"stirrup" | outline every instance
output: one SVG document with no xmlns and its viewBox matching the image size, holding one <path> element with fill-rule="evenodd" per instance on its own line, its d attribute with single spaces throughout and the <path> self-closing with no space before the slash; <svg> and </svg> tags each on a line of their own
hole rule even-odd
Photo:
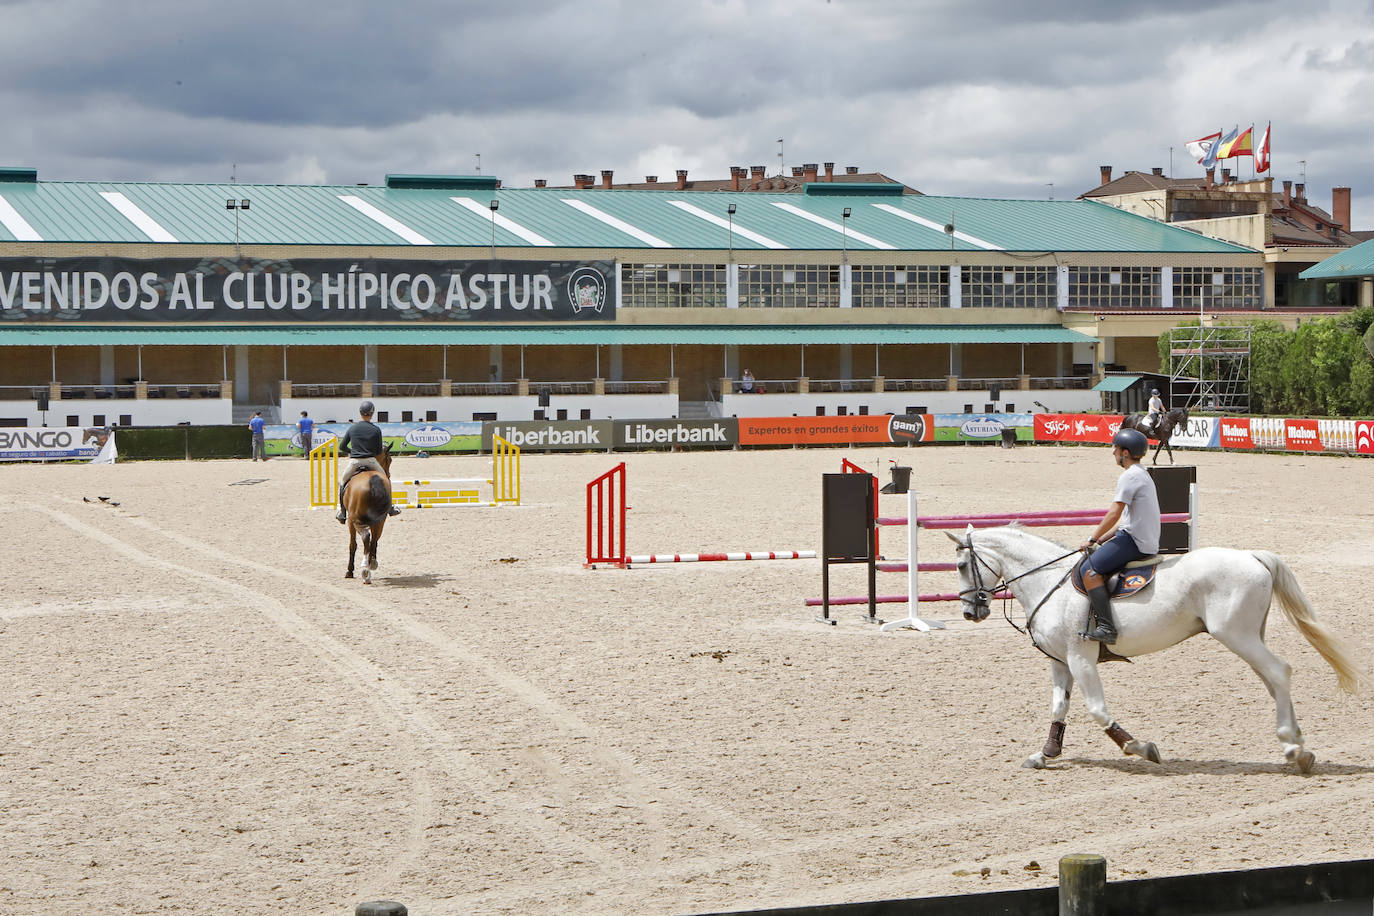
<svg viewBox="0 0 1374 916">
<path fill-rule="evenodd" d="M 1114 644 L 1118 638 L 1118 632 L 1113 624 L 1103 621 L 1096 621 L 1094 626 L 1080 634 L 1082 638 L 1108 645 Z"/>
<path fill-rule="evenodd" d="M 402 511 L 400 507 L 393 505 L 388 509 L 388 516 L 392 517 L 400 515 Z"/>
</svg>

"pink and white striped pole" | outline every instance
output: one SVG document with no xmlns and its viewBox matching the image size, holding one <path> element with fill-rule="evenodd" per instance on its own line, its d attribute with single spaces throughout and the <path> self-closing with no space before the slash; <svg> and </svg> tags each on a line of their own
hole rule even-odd
<svg viewBox="0 0 1374 916">
<path fill-rule="evenodd" d="M 725 561 L 777 560 L 794 559 L 814 559 L 817 553 L 811 549 L 801 551 L 764 551 L 709 553 L 636 555 L 627 557 L 627 565 Z"/>
</svg>

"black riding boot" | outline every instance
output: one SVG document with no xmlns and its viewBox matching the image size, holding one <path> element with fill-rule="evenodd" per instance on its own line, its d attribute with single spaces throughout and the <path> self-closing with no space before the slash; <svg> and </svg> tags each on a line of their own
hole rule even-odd
<svg viewBox="0 0 1374 916">
<path fill-rule="evenodd" d="M 336 520 L 343 525 L 347 520 L 347 511 L 343 504 L 344 486 L 341 484 L 339 491 L 339 510 L 336 516 Z"/>
<path fill-rule="evenodd" d="M 1093 625 L 1081 635 L 1086 639 L 1095 640 L 1108 645 L 1115 643 L 1118 635 L 1111 608 L 1110 598 L 1104 585 L 1089 589 L 1088 596 L 1092 607 Z"/>
</svg>

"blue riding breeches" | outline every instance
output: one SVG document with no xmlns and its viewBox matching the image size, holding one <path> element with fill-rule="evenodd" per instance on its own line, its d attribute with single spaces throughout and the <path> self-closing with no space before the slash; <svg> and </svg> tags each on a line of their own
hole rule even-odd
<svg viewBox="0 0 1374 916">
<path fill-rule="evenodd" d="M 1123 568 L 1127 563 L 1148 556 L 1139 550 L 1133 538 L 1125 531 L 1118 531 L 1112 538 L 1098 547 L 1092 554 L 1088 561 L 1088 567 L 1104 579 Z"/>
</svg>

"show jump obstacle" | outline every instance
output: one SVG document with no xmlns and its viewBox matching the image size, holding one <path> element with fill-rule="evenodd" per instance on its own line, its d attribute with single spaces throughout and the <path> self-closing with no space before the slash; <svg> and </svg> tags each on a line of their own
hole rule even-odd
<svg viewBox="0 0 1374 916">
<path fill-rule="evenodd" d="M 635 565 L 719 561 L 738 561 L 816 558 L 816 551 L 758 551 L 630 555 L 626 554 L 626 526 L 628 506 L 626 502 L 626 464 L 622 462 L 586 485 L 586 567 L 594 568 L 598 565 L 609 565 L 624 568 Z"/>
<path fill-rule="evenodd" d="M 521 492 L 520 448 L 499 436 L 493 436 L 493 466 L 491 478 L 411 479 L 392 479 L 393 504 L 405 508 L 438 508 L 483 505 L 520 505 Z M 331 439 L 310 451 L 310 508 L 335 508 L 338 500 L 339 462 L 337 439 Z"/>
<path fill-rule="evenodd" d="M 907 594 L 808 598 L 805 605 L 822 607 L 821 622 L 835 624 L 828 612 L 829 605 L 840 605 L 906 603 L 909 608 L 908 618 L 887 622 L 877 619 L 870 610 L 868 621 L 880 624 L 883 631 L 911 628 L 926 632 L 933 628 L 944 628 L 944 622 L 922 619 L 915 613 L 920 602 L 944 602 L 961 600 L 958 593 L 946 592 L 921 594 L 918 589 L 918 572 L 954 571 L 957 567 L 953 562 L 919 563 L 916 535 L 918 528 L 933 530 L 998 527 L 1016 523 L 1028 527 L 1096 526 L 1106 516 L 1105 510 L 1094 509 L 918 516 L 915 489 L 906 488 L 908 514 L 904 517 L 877 517 L 872 520 L 876 527 L 907 527 L 908 560 L 904 562 L 882 562 L 873 565 L 878 572 L 907 572 L 908 588 Z M 1173 539 L 1162 538 L 1161 553 L 1179 553 L 1196 549 L 1197 488 L 1194 467 L 1149 469 L 1159 489 L 1162 508 L 1187 510 L 1163 512 L 1161 519 L 1166 531 L 1173 526 Z M 1009 597 L 1009 593 L 999 592 L 996 597 Z M 917 596 L 916 602 L 909 601 L 912 594 Z M 1180 504 L 1186 491 L 1186 503 Z"/>
</svg>

